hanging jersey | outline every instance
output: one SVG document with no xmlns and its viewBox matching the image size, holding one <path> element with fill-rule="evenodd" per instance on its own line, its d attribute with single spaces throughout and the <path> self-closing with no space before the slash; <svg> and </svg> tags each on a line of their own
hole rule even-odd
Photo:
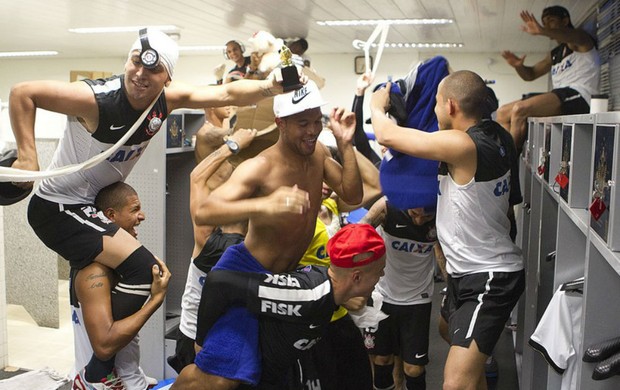
<svg viewBox="0 0 620 390">
<path fill-rule="evenodd" d="M 553 88 L 555 89 L 569 87 L 579 92 L 586 102 L 590 103 L 591 95 L 598 92 L 600 73 L 600 58 L 597 49 L 594 47 L 587 52 L 573 52 L 564 42 L 552 50 L 551 54 L 552 60 L 551 72 Z"/>
<path fill-rule="evenodd" d="M 382 294 L 385 302 L 397 305 L 404 305 L 419 304 L 431 302 L 434 285 L 434 246 L 437 241 L 437 236 L 434 219 L 421 225 L 415 225 L 406 211 L 394 207 L 387 203 L 386 208 L 386 215 L 383 225 L 378 227 L 377 230 L 384 240 L 386 247 L 386 264 L 383 275 L 376 286 L 376 290 Z"/>
<path fill-rule="evenodd" d="M 510 239 L 510 222 L 507 214 L 510 206 L 522 202 L 518 178 L 516 150 L 511 135 L 497 123 L 487 120 L 480 123 L 466 131 L 476 145 L 477 155 L 477 165 L 475 175 L 469 183 L 462 185 L 455 183 L 451 177 L 445 163 L 440 163 L 437 217 L 437 231 L 447 262 L 447 271 L 451 276 L 456 277 L 473 273 L 494 271 L 503 272 L 514 272 L 523 269 L 523 261 L 520 250 Z"/>
<path fill-rule="evenodd" d="M 530 346 L 542 354 L 547 362 L 557 373 L 562 375 L 562 382 L 561 389 L 567 390 L 576 388 L 579 380 L 578 362 L 580 358 L 579 353 L 581 346 L 581 330 L 583 299 L 582 294 L 571 292 L 562 291 L 558 288 L 546 309 L 529 341 Z"/>
<path fill-rule="evenodd" d="M 114 76 L 106 79 L 84 80 L 92 89 L 99 108 L 99 121 L 97 129 L 91 134 L 80 122 L 77 117 L 68 116 L 65 131 L 54 154 L 49 169 L 81 163 L 112 147 L 132 126 L 142 113 L 142 110 L 135 110 L 131 107 L 124 88 L 123 76 Z M 128 141 L 106 160 L 89 169 L 62 176 L 42 180 L 36 194 L 49 201 L 66 204 L 92 204 L 95 197 L 101 188 L 118 181 L 124 181 L 143 152 L 152 137 L 158 132 L 167 116 L 168 112 L 164 93 L 162 93 L 144 121 Z"/>
</svg>

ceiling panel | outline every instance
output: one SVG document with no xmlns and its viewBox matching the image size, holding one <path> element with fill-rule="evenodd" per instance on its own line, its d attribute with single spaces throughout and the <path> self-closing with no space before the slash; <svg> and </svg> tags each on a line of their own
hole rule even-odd
<svg viewBox="0 0 620 390">
<path fill-rule="evenodd" d="M 309 54 L 356 52 L 351 43 L 353 39 L 367 40 L 374 27 L 326 27 L 317 25 L 315 21 L 327 19 L 428 18 L 454 18 L 455 24 L 440 26 L 392 26 L 388 40 L 399 42 L 462 42 L 465 46 L 451 51 L 470 52 L 498 52 L 505 49 L 521 52 L 544 52 L 552 45 L 548 40 L 530 36 L 520 31 L 519 11 L 526 8 L 538 15 L 547 5 L 562 4 L 572 11 L 573 21 L 583 20 L 597 0 L 522 0 L 518 1 L 500 0 L 214 0 L 100 0 L 96 1 L 74 0 L 21 0 L 15 1 L 3 0 L 0 18 L 0 51 L 39 50 L 58 50 L 64 58 L 115 56 L 125 56 L 128 48 L 136 37 L 136 33 L 122 33 L 103 35 L 84 35 L 67 32 L 69 28 L 82 27 L 164 24 L 174 24 L 180 27 L 180 45 L 222 45 L 231 38 L 246 41 L 255 32 L 262 29 L 281 37 L 306 37 L 310 44 Z"/>
</svg>

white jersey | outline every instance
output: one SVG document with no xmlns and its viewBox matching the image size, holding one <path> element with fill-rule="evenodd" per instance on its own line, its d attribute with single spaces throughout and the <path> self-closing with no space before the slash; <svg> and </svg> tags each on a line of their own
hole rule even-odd
<svg viewBox="0 0 620 390">
<path fill-rule="evenodd" d="M 122 380 L 128 390 L 145 390 L 148 386 L 144 373 L 139 366 L 140 355 L 139 342 L 139 338 L 137 335 L 131 342 L 117 353 L 115 357 L 115 367 L 118 375 Z M 72 306 L 72 319 L 74 334 L 74 342 L 75 362 L 71 374 L 72 379 L 87 365 L 93 355 L 93 351 L 84 324 L 81 308 Z"/>
<path fill-rule="evenodd" d="M 437 217 L 437 231 L 447 263 L 447 272 L 453 277 L 482 272 L 515 272 L 523 269 L 523 261 L 520 249 L 510 239 L 510 222 L 507 214 L 510 206 L 521 201 L 518 179 L 516 150 L 510 134 L 494 121 L 483 121 L 466 132 L 476 144 L 477 154 L 477 166 L 475 175 L 469 183 L 462 185 L 455 183 L 449 174 L 445 163 L 440 163 Z"/>
<path fill-rule="evenodd" d="M 551 54 L 552 58 L 552 65 L 551 72 L 553 89 L 568 87 L 578 91 L 586 102 L 590 103 L 591 95 L 598 92 L 600 73 L 600 58 L 597 49 L 594 47 L 587 52 L 578 52 L 572 51 L 566 44 L 562 44 L 552 50 Z"/>
<path fill-rule="evenodd" d="M 198 309 L 201 297 L 203 284 L 207 273 L 202 271 L 195 265 L 193 260 L 191 260 L 189 268 L 187 278 L 181 304 L 181 315 L 179 329 L 183 334 L 193 340 L 195 339 L 196 335 L 197 319 Z"/>
<path fill-rule="evenodd" d="M 127 133 L 142 113 L 131 108 L 124 89 L 122 76 L 114 76 L 108 79 L 84 80 L 93 90 L 99 109 L 99 121 L 97 129 L 91 134 L 79 121 L 76 117 L 68 117 L 65 131 L 54 154 L 49 169 L 83 162 L 110 148 Z M 163 92 L 145 120 L 124 145 L 104 161 L 89 169 L 62 176 L 42 180 L 36 192 L 38 196 L 49 201 L 66 204 L 92 204 L 95 197 L 101 188 L 118 181 L 124 181 L 136 163 L 153 136 L 158 132 L 168 112 Z"/>
<path fill-rule="evenodd" d="M 385 241 L 386 251 L 386 263 L 384 274 L 376 285 L 376 289 L 383 297 L 384 302 L 397 305 L 404 305 L 421 304 L 431 302 L 434 286 L 434 249 L 437 239 L 434 219 L 422 225 L 415 225 L 406 212 L 393 207 L 387 204 L 386 217 L 382 226 L 377 227 L 377 231 Z"/>
<path fill-rule="evenodd" d="M 583 297 L 580 293 L 568 293 L 558 288 L 546 309 L 529 341 L 530 346 L 542 354 L 546 360 L 555 371 L 562 375 L 561 389 L 565 390 L 576 389 L 579 381 L 577 365 L 580 358 L 579 353 L 582 341 L 580 336 L 582 319 Z"/>
</svg>

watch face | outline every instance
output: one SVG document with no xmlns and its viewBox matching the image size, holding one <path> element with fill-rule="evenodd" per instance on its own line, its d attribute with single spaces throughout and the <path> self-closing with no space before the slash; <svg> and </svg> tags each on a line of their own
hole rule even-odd
<svg viewBox="0 0 620 390">
<path fill-rule="evenodd" d="M 233 153 L 237 153 L 239 150 L 239 146 L 235 141 L 231 140 L 227 140 L 226 143 L 229 148 Z"/>
</svg>

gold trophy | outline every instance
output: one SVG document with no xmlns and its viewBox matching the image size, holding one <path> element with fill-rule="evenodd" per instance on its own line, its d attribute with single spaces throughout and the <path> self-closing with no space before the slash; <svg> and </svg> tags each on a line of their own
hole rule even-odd
<svg viewBox="0 0 620 390">
<path fill-rule="evenodd" d="M 292 52 L 290 50 L 287 46 L 283 45 L 279 52 L 282 66 L 281 67 L 282 78 L 283 78 L 282 84 L 284 92 L 296 90 L 302 87 L 297 69 L 291 60 L 292 56 Z"/>
</svg>

